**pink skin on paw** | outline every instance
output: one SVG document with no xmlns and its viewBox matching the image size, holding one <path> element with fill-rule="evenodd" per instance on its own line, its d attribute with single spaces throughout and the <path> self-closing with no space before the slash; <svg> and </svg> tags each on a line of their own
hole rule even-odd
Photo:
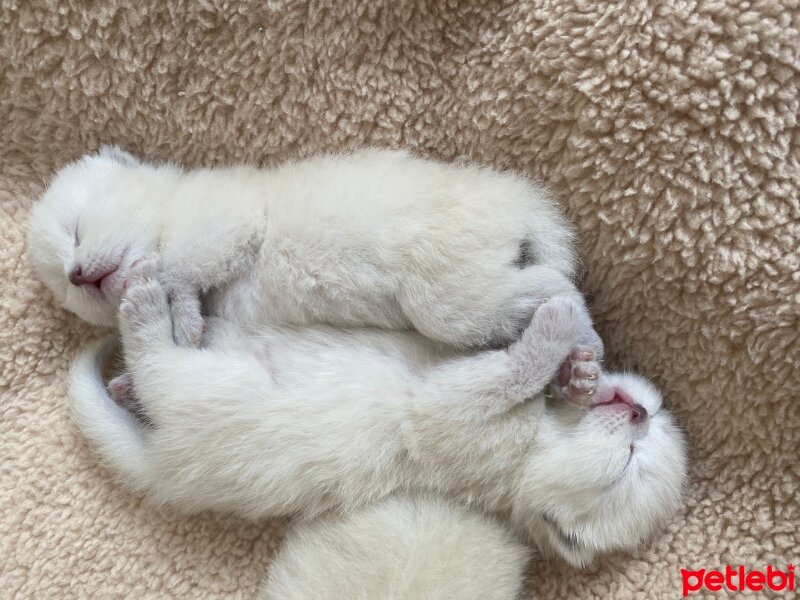
<svg viewBox="0 0 800 600">
<path fill-rule="evenodd" d="M 138 399 L 136 396 L 133 385 L 133 380 L 129 374 L 125 373 L 110 380 L 108 386 L 110 395 L 119 406 L 128 410 L 135 411 L 138 407 Z"/>
<path fill-rule="evenodd" d="M 139 398 L 136 393 L 131 375 L 127 373 L 123 373 L 109 381 L 108 386 L 109 394 L 118 406 L 128 411 L 134 416 L 143 424 L 147 426 L 152 426 L 151 422 L 144 412 Z"/>
<path fill-rule="evenodd" d="M 569 400 L 583 404 L 589 402 L 596 392 L 601 372 L 600 364 L 595 360 L 596 355 L 594 350 L 587 346 L 579 346 L 574 349 L 560 367 L 555 380 L 561 394 Z"/>
</svg>

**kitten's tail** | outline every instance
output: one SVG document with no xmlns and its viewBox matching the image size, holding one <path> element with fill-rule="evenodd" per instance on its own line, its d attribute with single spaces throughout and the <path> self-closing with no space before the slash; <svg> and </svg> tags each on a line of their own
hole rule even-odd
<svg viewBox="0 0 800 600">
<path fill-rule="evenodd" d="M 115 345 L 116 336 L 110 336 L 90 345 L 80 352 L 70 372 L 70 394 L 75 421 L 103 459 L 125 482 L 136 488 L 143 488 L 147 480 L 147 462 L 145 454 L 145 433 L 140 423 L 130 412 L 116 404 L 107 391 L 102 378 L 102 367 Z"/>
</svg>

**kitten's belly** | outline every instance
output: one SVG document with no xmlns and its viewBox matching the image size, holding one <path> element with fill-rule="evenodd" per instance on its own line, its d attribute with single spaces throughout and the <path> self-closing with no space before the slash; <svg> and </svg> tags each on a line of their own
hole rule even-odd
<svg viewBox="0 0 800 600">
<path fill-rule="evenodd" d="M 288 263 L 284 256 L 262 255 L 255 266 L 234 280 L 208 294 L 204 302 L 206 314 L 222 317 L 244 326 L 253 327 L 275 324 L 310 325 L 327 324 L 339 327 L 374 327 L 399 331 L 412 329 L 412 325 L 402 311 L 395 294 L 396 285 L 390 275 L 378 272 L 374 265 L 352 261 L 343 266 L 331 265 L 312 274 L 300 261 Z"/>
</svg>

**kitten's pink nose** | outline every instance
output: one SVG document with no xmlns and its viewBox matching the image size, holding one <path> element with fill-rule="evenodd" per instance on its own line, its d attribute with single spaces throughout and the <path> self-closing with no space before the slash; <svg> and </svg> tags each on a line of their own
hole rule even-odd
<svg viewBox="0 0 800 600">
<path fill-rule="evenodd" d="M 637 403 L 634 403 L 629 405 L 631 413 L 631 422 L 636 423 L 644 423 L 648 418 L 648 412 L 644 407 Z"/>
<path fill-rule="evenodd" d="M 102 276 L 94 278 L 88 278 L 83 275 L 82 271 L 80 266 L 76 266 L 69 274 L 69 280 L 72 284 L 76 286 L 91 285 L 97 285 Z"/>
<path fill-rule="evenodd" d="M 618 411 L 627 411 L 630 416 L 630 421 L 635 424 L 641 424 L 646 422 L 649 416 L 647 410 L 641 405 L 635 402 L 626 394 L 618 390 L 611 390 L 610 396 L 600 397 L 593 407 L 594 408 Z"/>
</svg>

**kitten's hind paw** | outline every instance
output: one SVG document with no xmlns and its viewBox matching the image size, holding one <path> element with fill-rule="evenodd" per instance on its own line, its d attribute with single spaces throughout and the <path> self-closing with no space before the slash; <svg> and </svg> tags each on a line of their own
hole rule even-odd
<svg viewBox="0 0 800 600">
<path fill-rule="evenodd" d="M 128 410 L 132 410 L 138 404 L 138 400 L 134 392 L 133 381 L 129 373 L 124 373 L 108 381 L 108 386 L 109 394 L 117 405 Z"/>
<path fill-rule="evenodd" d="M 122 374 L 110 380 L 108 384 L 109 394 L 118 406 L 125 409 L 135 416 L 145 425 L 149 425 L 150 421 L 145 414 L 139 398 L 135 390 L 132 376 L 128 373 L 122 373 Z"/>
<path fill-rule="evenodd" d="M 596 393 L 601 374 L 601 367 L 596 358 L 596 352 L 591 346 L 577 346 L 570 353 L 568 357 L 562 364 L 552 386 L 555 392 L 570 401 L 585 405 L 589 404 Z"/>
</svg>

